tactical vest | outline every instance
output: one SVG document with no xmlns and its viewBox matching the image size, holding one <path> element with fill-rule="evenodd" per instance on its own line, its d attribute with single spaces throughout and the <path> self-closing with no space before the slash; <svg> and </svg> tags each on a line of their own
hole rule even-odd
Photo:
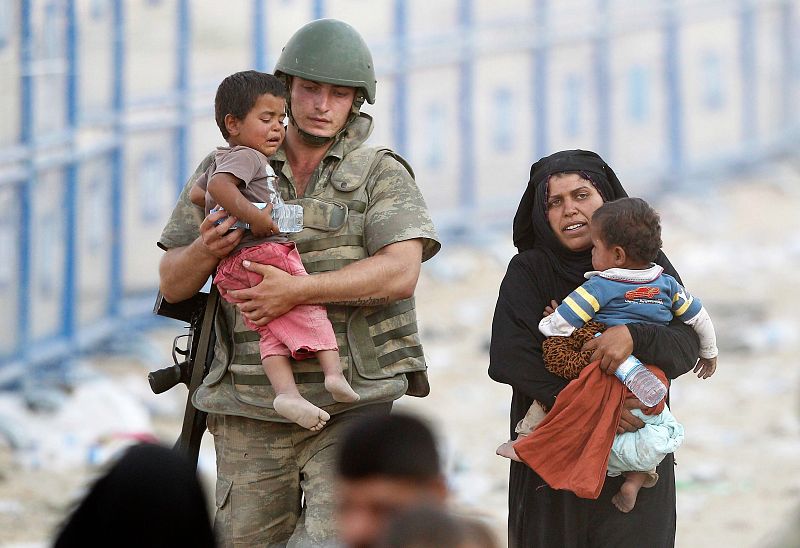
<svg viewBox="0 0 800 548">
<path fill-rule="evenodd" d="M 316 357 L 292 363 L 295 379 L 301 394 L 311 402 L 333 413 L 364 404 L 393 401 L 404 393 L 424 397 L 429 391 L 425 362 L 417 328 L 414 297 L 385 305 L 360 307 L 329 305 L 327 311 L 337 339 L 343 371 L 350 384 L 362 396 L 358 404 L 336 403 L 324 387 L 324 377 Z M 303 205 L 304 230 L 289 236 L 295 243 L 308 273 L 312 274 L 336 270 L 368 256 L 364 235 L 365 212 L 370 198 L 373 173 L 384 156 L 389 155 L 397 159 L 413 177 L 413 172 L 403 158 L 387 148 L 360 147 L 345 156 L 318 185 L 322 192 L 314 196 L 285 201 Z M 257 333 L 248 329 L 236 309 L 224 302 L 216 324 L 219 333 L 232 333 L 233 344 L 229 351 L 220 342 L 225 336 L 218 337 L 215 362 L 195 398 L 197 407 L 210 412 L 229 413 L 270 420 L 285 421 L 271 406 L 275 395 L 261 366 Z"/>
</svg>

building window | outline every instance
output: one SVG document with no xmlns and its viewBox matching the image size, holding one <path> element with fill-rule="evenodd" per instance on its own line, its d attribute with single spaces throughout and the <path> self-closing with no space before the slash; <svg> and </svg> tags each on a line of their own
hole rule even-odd
<svg viewBox="0 0 800 548">
<path fill-rule="evenodd" d="M 37 281 L 36 286 L 40 296 L 46 299 L 52 298 L 55 293 L 55 280 L 59 277 L 56 272 L 56 266 L 59 261 L 54 260 L 59 246 L 63 246 L 63 231 L 59 229 L 61 223 L 57 211 L 53 210 L 45 214 L 37 222 L 41 239 L 39 240 L 38 251 L 34 267 Z"/>
<path fill-rule="evenodd" d="M 141 220 L 148 224 L 162 219 L 160 208 L 160 198 L 169 185 L 165 184 L 169 179 L 166 172 L 166 164 L 163 156 L 156 151 L 146 152 L 141 161 L 141 171 L 139 183 L 139 213 Z"/>
<path fill-rule="evenodd" d="M 13 12 L 10 0 L 0 0 L 0 49 L 6 47 L 10 41 L 11 35 Z"/>
<path fill-rule="evenodd" d="M 90 7 L 90 15 L 93 20 L 100 20 L 104 19 L 107 13 L 109 5 L 109 0 L 91 0 Z"/>
<path fill-rule="evenodd" d="M 86 208 L 86 217 L 92 221 L 83 224 L 84 232 L 84 240 L 88 248 L 88 253 L 93 256 L 98 256 L 102 255 L 107 242 L 107 237 L 110 232 L 108 218 L 109 220 L 108 207 L 110 201 L 104 179 L 94 174 L 92 181 L 88 186 L 86 192 L 87 198 L 85 206 Z"/>
<path fill-rule="evenodd" d="M 630 69 L 628 76 L 628 110 L 629 118 L 635 123 L 643 123 L 648 119 L 650 112 L 650 81 L 648 72 L 646 68 L 642 66 L 635 66 Z"/>
<path fill-rule="evenodd" d="M 722 68 L 722 62 L 720 56 L 713 52 L 706 52 L 701 58 L 702 88 L 702 102 L 705 107 L 710 110 L 718 110 L 722 108 L 725 101 Z M 754 81 L 751 85 L 755 85 Z"/>
<path fill-rule="evenodd" d="M 442 105 L 438 103 L 432 103 L 427 107 L 426 120 L 426 135 L 428 135 L 425 160 L 426 166 L 430 169 L 438 169 L 442 167 L 445 151 L 444 152 L 445 118 L 445 114 Z"/>
<path fill-rule="evenodd" d="M 568 137 L 575 137 L 579 134 L 581 125 L 581 101 L 582 85 L 580 77 L 575 74 L 571 74 L 566 77 L 564 88 L 564 131 Z"/>
<path fill-rule="evenodd" d="M 513 96 L 510 90 L 506 88 L 498 88 L 493 95 L 494 112 L 492 130 L 492 138 L 495 150 L 499 152 L 506 152 L 512 149 L 513 143 L 513 137 L 512 133 L 513 123 Z"/>
</svg>

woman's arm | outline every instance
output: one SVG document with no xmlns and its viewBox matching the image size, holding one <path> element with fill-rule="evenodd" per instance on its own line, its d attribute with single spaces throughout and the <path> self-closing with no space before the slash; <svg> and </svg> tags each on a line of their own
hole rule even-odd
<svg viewBox="0 0 800 548">
<path fill-rule="evenodd" d="M 541 344 L 545 337 L 538 331 L 538 323 L 549 300 L 541 297 L 535 272 L 528 260 L 532 251 L 512 258 L 500 289 L 492 326 L 490 353 L 489 376 L 495 381 L 509 385 L 532 400 L 538 400 L 549 407 L 553 405 L 556 396 L 568 381 L 546 371 L 542 357 Z"/>
</svg>

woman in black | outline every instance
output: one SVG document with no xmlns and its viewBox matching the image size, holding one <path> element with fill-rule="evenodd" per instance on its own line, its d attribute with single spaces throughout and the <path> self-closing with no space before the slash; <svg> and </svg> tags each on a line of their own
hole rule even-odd
<svg viewBox="0 0 800 548">
<path fill-rule="evenodd" d="M 541 159 L 532 166 L 529 183 L 514 219 L 513 238 L 519 253 L 513 257 L 501 285 L 492 328 L 489 375 L 495 381 L 511 385 L 513 391 L 511 407 L 511 434 L 535 399 L 549 409 L 568 381 L 547 371 L 543 363 L 541 347 L 544 337 L 537 328 L 546 306 L 561 301 L 584 280 L 583 273 L 592 270 L 588 220 L 601 203 L 627 196 L 613 171 L 593 152 L 574 150 L 559 152 Z M 673 455 L 668 455 L 657 468 L 660 478 L 656 485 L 641 492 L 634 510 L 624 515 L 610 502 L 624 478 L 607 478 L 598 500 L 580 499 L 569 491 L 553 490 L 531 469 L 523 463 L 511 461 L 509 488 L 509 542 L 512 547 L 668 547 L 674 545 L 676 517 Z M 603 364 L 618 363 L 631 352 L 645 362 L 658 365 L 671 380 L 690 370 L 696 362 L 699 351 L 698 341 L 691 327 L 675 320 L 669 327 L 633 323 L 609 328 L 602 337 L 591 342 L 596 347 L 595 360 L 604 354 Z M 620 426 L 629 430 L 642 425 L 626 408 Z M 681 280 L 664 254 L 660 253 L 657 261 L 669 275 Z M 626 405 L 636 405 L 634 399 L 626 401 Z"/>
</svg>

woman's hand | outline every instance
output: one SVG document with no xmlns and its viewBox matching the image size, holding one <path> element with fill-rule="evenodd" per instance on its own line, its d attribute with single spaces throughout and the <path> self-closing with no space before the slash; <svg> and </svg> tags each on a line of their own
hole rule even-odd
<svg viewBox="0 0 800 548">
<path fill-rule="evenodd" d="M 294 276 L 278 268 L 249 261 L 243 261 L 243 266 L 247 269 L 260 274 L 264 277 L 261 282 L 251 288 L 229 291 L 228 295 L 238 302 L 237 306 L 246 318 L 259 326 L 265 325 L 274 319 L 284 314 L 301 303 L 293 297 L 292 288 L 304 278 L 304 276 Z"/>
<path fill-rule="evenodd" d="M 617 427 L 616 433 L 621 434 L 625 432 L 634 432 L 643 427 L 645 423 L 638 417 L 631 412 L 631 409 L 644 409 L 645 407 L 643 403 L 636 397 L 629 397 L 624 400 L 620 421 Z"/>
<path fill-rule="evenodd" d="M 582 347 L 581 351 L 593 351 L 590 362 L 600 361 L 600 369 L 608 374 L 613 374 L 619 366 L 633 351 L 633 341 L 629 331 L 625 325 L 617 325 L 607 329 L 600 335 L 586 342 Z"/>
<path fill-rule="evenodd" d="M 237 221 L 237 217 L 227 216 L 227 212 L 223 210 L 219 210 L 208 215 L 202 222 L 200 226 L 200 238 L 205 252 L 215 257 L 219 260 L 225 257 L 233 251 L 242 239 L 244 230 L 235 229 L 230 230 Z M 225 219 L 218 224 L 214 224 L 221 219 Z"/>
</svg>

